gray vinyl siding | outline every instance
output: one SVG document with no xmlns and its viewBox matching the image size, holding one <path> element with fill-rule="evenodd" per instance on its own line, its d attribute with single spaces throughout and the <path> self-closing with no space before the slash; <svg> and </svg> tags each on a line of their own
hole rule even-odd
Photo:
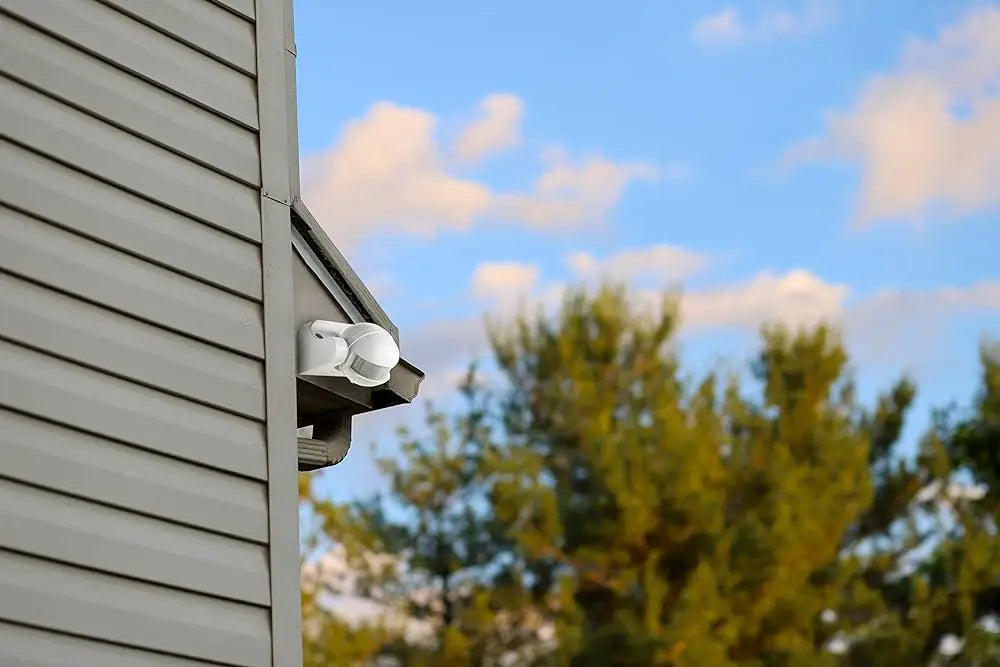
<svg viewBox="0 0 1000 667">
<path fill-rule="evenodd" d="M 294 303 L 295 308 L 294 323 L 296 329 L 307 322 L 314 320 L 334 319 L 340 321 L 349 322 L 353 319 L 343 310 L 331 296 L 320 280 L 297 252 L 293 259 L 293 280 L 295 296 Z"/>
<path fill-rule="evenodd" d="M 261 124 L 258 112 L 257 14 L 255 0 L 0 0 L 0 664 L 76 667 L 239 665 L 271 667 L 277 631 L 271 608 L 294 592 L 274 592 L 274 461 L 269 460 L 271 400 L 268 395 L 263 269 Z M 288 147 L 282 144 L 280 165 L 287 161 Z"/>
<path fill-rule="evenodd" d="M 0 643 L 12 665 L 31 667 L 61 667 L 67 663 L 66 656 L 73 656 L 75 665 L 109 667 L 218 667 L 218 663 L 210 663 L 165 655 L 30 627 L 0 622 Z"/>
<path fill-rule="evenodd" d="M 71 426 L 39 419 L 3 408 L 0 412 L 0 449 L 4 454 L 3 472 L 7 478 L 105 505 L 260 544 L 268 542 L 266 483 L 157 453 L 120 441 L 85 432 Z"/>
<path fill-rule="evenodd" d="M 8 205 L 66 228 L 82 236 L 121 250 L 130 255 L 254 300 L 261 300 L 260 249 L 256 242 L 247 243 L 232 230 L 223 231 L 132 194 L 93 176 L 65 167 L 49 158 L 0 139 L 0 176 L 7 185 Z"/>
<path fill-rule="evenodd" d="M 4 6 L 25 21 L 41 27 L 54 36 L 80 49 L 112 63 L 152 83 L 250 128 L 257 128 L 256 84 L 253 78 L 192 48 L 181 40 L 134 18 L 107 4 L 94 0 L 5 0 Z M 204 21 L 206 10 L 215 7 L 211 0 L 202 0 L 193 6 L 189 21 Z M 245 20 L 234 15 L 232 21 Z"/>
</svg>

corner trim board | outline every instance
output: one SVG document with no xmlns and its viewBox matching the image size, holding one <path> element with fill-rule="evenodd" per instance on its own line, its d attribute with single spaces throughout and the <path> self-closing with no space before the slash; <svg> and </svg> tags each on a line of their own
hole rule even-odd
<svg viewBox="0 0 1000 667">
<path fill-rule="evenodd" d="M 271 599 L 271 664 L 275 667 L 298 667 L 302 665 L 298 516 L 298 482 L 293 289 L 293 257 L 291 241 L 291 205 L 288 126 L 289 96 L 296 94 L 286 83 L 285 50 L 286 20 L 291 21 L 291 3 L 286 0 L 254 0 L 256 18 L 257 88 L 261 160 L 261 215 L 267 443 L 269 555 Z"/>
</svg>

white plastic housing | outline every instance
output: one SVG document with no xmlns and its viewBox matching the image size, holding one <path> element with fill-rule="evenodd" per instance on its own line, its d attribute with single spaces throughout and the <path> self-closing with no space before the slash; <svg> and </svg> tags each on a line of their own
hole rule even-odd
<svg viewBox="0 0 1000 667">
<path fill-rule="evenodd" d="M 374 387 L 388 382 L 391 370 L 399 363 L 399 350 L 391 335 L 378 325 L 371 323 L 347 324 L 321 320 L 306 323 L 298 332 L 298 375 L 309 377 L 345 377 L 354 384 L 366 387 Z"/>
</svg>

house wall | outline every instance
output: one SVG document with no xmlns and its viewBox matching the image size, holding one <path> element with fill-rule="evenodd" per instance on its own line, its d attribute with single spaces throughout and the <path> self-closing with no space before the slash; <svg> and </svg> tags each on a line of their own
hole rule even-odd
<svg viewBox="0 0 1000 667">
<path fill-rule="evenodd" d="M 291 256 L 288 217 L 294 121 L 289 119 L 290 1 L 277 0 L 0 0 L 0 545 L 0 664 L 96 666 L 292 665 L 300 663 L 291 286 Z"/>
<path fill-rule="evenodd" d="M 294 320 L 296 328 L 313 320 L 330 320 L 340 322 L 353 322 L 352 318 L 339 306 L 312 270 L 308 267 L 303 259 L 296 253 L 293 257 L 293 281 L 295 297 L 294 304 Z"/>
</svg>

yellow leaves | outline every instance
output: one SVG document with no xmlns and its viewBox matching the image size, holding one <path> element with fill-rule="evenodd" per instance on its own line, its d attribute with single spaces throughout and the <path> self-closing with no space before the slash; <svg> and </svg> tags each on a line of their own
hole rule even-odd
<svg viewBox="0 0 1000 667">
<path fill-rule="evenodd" d="M 469 665 L 470 647 L 468 639 L 457 627 L 449 626 L 444 629 L 441 639 L 441 656 L 440 667 L 466 667 Z"/>
<path fill-rule="evenodd" d="M 648 556 L 642 568 L 642 585 L 645 598 L 643 604 L 643 620 L 646 632 L 651 636 L 660 636 L 663 618 L 664 602 L 670 587 L 669 583 L 659 576 L 658 568 L 663 554 L 658 550 L 653 550 Z"/>
<path fill-rule="evenodd" d="M 311 481 L 310 475 L 306 473 L 298 473 L 298 497 L 300 502 L 309 500 L 312 496 Z"/>
<path fill-rule="evenodd" d="M 683 379 L 669 349 L 674 314 L 635 318 L 623 294 L 610 289 L 591 295 L 571 294 L 555 318 L 522 318 L 492 338 L 499 364 L 511 386 L 488 419 L 479 403 L 451 419 L 431 411 L 426 439 L 406 435 L 401 457 L 387 466 L 394 498 L 411 518 L 393 523 L 380 513 L 316 502 L 315 508 L 329 537 L 354 555 L 376 548 L 388 551 L 406 567 L 382 573 L 405 591 L 411 575 L 437 595 L 447 587 L 450 603 L 422 606 L 435 623 L 433 659 L 406 658 L 405 664 L 488 664 L 504 642 L 523 649 L 529 629 L 544 626 L 556 645 L 552 664 L 567 665 L 574 656 L 601 666 L 638 655 L 640 663 L 679 667 L 732 667 L 779 663 L 791 667 L 830 665 L 826 642 L 841 634 L 872 649 L 896 651 L 912 664 L 935 630 L 963 616 L 970 623 L 975 595 L 1000 577 L 1000 548 L 994 535 L 976 532 L 984 517 L 974 504 L 957 505 L 964 538 L 945 533 L 934 561 L 912 575 L 899 572 L 900 553 L 920 543 L 911 513 L 913 496 L 929 478 L 946 481 L 955 466 L 953 436 L 944 429 L 929 438 L 921 461 L 896 463 L 894 450 L 913 391 L 902 383 L 871 413 L 860 406 L 846 372 L 847 356 L 835 334 L 827 329 L 766 332 L 757 370 L 764 387 L 742 386 L 737 376 Z M 970 447 L 981 445 L 983 423 L 969 426 Z M 858 664 L 891 664 L 872 657 Z M 474 505 L 481 513 L 457 512 Z"/>
<path fill-rule="evenodd" d="M 362 625 L 354 627 L 311 601 L 303 606 L 303 667 L 367 667 L 383 651 L 384 647 L 398 639 L 397 633 L 392 632 L 380 625 Z"/>
</svg>

